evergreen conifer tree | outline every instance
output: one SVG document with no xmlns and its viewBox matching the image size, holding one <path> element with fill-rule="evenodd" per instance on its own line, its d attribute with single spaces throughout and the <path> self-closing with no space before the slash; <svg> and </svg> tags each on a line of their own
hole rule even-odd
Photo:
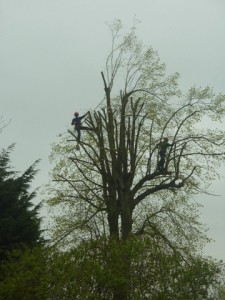
<svg viewBox="0 0 225 300">
<path fill-rule="evenodd" d="M 35 206 L 32 201 L 36 195 L 36 191 L 30 192 L 29 190 L 33 179 L 37 171 L 36 169 L 37 161 L 32 165 L 20 176 L 17 171 L 14 171 L 10 165 L 10 154 L 14 147 L 14 145 L 12 145 L 5 150 L 3 149 L 0 154 L 0 254 L 1 260 L 5 258 L 7 252 L 24 246 L 29 247 L 36 244 L 41 241 L 41 235 L 40 222 L 41 220 L 38 216 L 38 212 L 41 204 Z"/>
</svg>

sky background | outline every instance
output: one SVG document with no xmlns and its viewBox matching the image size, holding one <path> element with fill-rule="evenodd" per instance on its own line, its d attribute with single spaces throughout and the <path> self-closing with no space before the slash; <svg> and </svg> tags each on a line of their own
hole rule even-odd
<svg viewBox="0 0 225 300">
<path fill-rule="evenodd" d="M 167 74 L 179 72 L 181 76 L 180 87 L 185 90 L 194 85 L 203 87 L 209 85 L 217 92 L 225 93 L 225 0 L 219 0 L 35 0 L 0 0 L 0 114 L 6 123 L 10 122 L 0 135 L 0 144 L 3 149 L 13 143 L 17 143 L 12 155 L 12 164 L 16 170 L 25 171 L 36 159 L 41 159 L 39 166 L 40 171 L 34 182 L 34 187 L 41 186 L 48 182 L 50 167 L 48 159 L 51 149 L 51 144 L 60 140 L 56 136 L 69 128 L 74 111 L 84 112 L 95 109 L 104 96 L 104 91 L 100 72 L 104 69 L 104 64 L 111 45 L 111 36 L 106 23 L 111 23 L 115 19 L 120 19 L 127 30 L 131 27 L 135 18 L 141 21 L 137 28 L 137 33 L 140 39 L 147 45 L 158 51 L 161 61 L 167 65 Z M 220 171 L 222 177 L 213 184 L 209 191 L 220 196 L 215 197 L 203 195 L 197 199 L 205 206 L 200 210 L 202 222 L 209 228 L 208 235 L 216 241 L 205 248 L 206 253 L 216 258 L 225 260 L 225 185 L 224 180 L 225 166 Z M 225 129 L 225 120 L 220 126 Z"/>
</svg>

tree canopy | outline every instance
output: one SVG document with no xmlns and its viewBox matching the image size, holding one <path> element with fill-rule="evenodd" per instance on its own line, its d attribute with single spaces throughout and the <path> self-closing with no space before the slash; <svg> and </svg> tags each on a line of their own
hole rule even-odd
<svg viewBox="0 0 225 300">
<path fill-rule="evenodd" d="M 40 205 L 35 205 L 32 202 L 36 195 L 36 191 L 30 192 L 31 183 L 37 171 L 36 169 L 37 161 L 31 166 L 20 176 L 17 171 L 14 171 L 10 164 L 10 154 L 13 149 L 14 144 L 7 149 L 1 151 L 0 158 L 0 253 L 1 259 L 4 259 L 7 253 L 12 250 L 24 246 L 31 246 L 37 243 L 41 240 L 40 218 L 38 215 Z"/>
<path fill-rule="evenodd" d="M 123 244 L 119 244 L 113 239 L 104 239 L 84 241 L 77 246 L 67 251 L 60 252 L 55 249 L 44 249 L 40 247 L 33 248 L 22 252 L 14 251 L 6 262 L 0 266 L 2 277 L 0 283 L 0 299 L 14 300 L 45 299 L 53 300 L 70 299 L 122 299 L 118 293 L 125 288 L 129 299 L 159 299 L 171 300 L 175 299 L 218 300 L 223 300 L 224 287 L 220 284 L 224 281 L 221 275 L 223 264 L 212 259 L 199 256 L 194 257 L 190 255 L 185 261 L 177 252 L 170 252 L 159 240 L 148 238 L 142 239 L 134 237 L 126 240 Z M 128 277 L 124 271 L 127 267 L 125 257 L 129 257 L 130 263 Z"/>
<path fill-rule="evenodd" d="M 225 109 L 224 104 L 225 96 L 221 94 L 216 95 L 210 87 L 202 88 L 193 87 L 183 94 L 178 88 L 178 74 L 166 76 L 165 65 L 161 63 L 156 52 L 151 48 L 146 48 L 138 39 L 133 28 L 128 34 L 121 36 L 121 23 L 117 21 L 111 26 L 112 38 L 112 48 L 106 60 L 106 68 L 102 75 L 105 97 L 97 109 L 89 114 L 86 121 L 97 132 L 88 132 L 81 142 L 81 149 L 77 152 L 68 134 L 62 138 L 61 142 L 53 147 L 52 159 L 55 164 L 53 172 L 53 177 L 56 183 L 56 195 L 49 203 L 56 205 L 62 205 L 62 209 L 69 209 L 61 219 L 66 236 L 69 229 L 71 233 L 77 228 L 91 232 L 98 231 L 98 235 L 109 234 L 125 240 L 130 233 L 141 234 L 148 231 L 167 237 L 168 226 L 184 237 L 188 230 L 198 231 L 199 225 L 196 218 L 191 197 L 197 193 L 205 191 L 217 174 L 217 168 L 224 160 L 224 132 L 207 126 L 207 122 L 219 121 L 223 120 Z M 156 167 L 159 161 L 158 146 L 165 136 L 169 137 L 172 145 L 168 150 L 165 163 L 165 172 L 159 172 Z M 70 131 L 70 135 L 76 140 L 75 133 Z"/>
<path fill-rule="evenodd" d="M 178 87 L 179 74 L 167 75 L 165 65 L 160 62 L 157 52 L 150 47 L 146 47 L 139 41 L 133 27 L 126 35 L 121 35 L 121 21 L 115 21 L 110 28 L 112 35 L 112 46 L 106 61 L 105 70 L 101 72 L 104 92 L 104 99 L 95 110 L 90 112 L 86 118 L 86 124 L 95 130 L 82 135 L 79 151 L 76 147 L 76 133 L 70 130 L 61 136 L 61 142 L 53 146 L 51 158 L 55 165 L 52 172 L 54 183 L 50 188 L 51 198 L 48 203 L 57 209 L 58 214 L 55 218 L 54 243 L 69 246 L 79 245 L 82 240 L 92 241 L 104 238 L 115 240 L 121 246 L 133 237 L 150 240 L 154 246 L 156 240 L 162 249 L 166 249 L 164 256 L 179 257 L 180 262 L 190 261 L 190 255 L 196 259 L 202 245 L 208 240 L 198 218 L 198 205 L 194 199 L 195 194 L 207 192 L 207 188 L 217 176 L 217 167 L 223 163 L 225 158 L 224 146 L 225 142 L 225 133 L 213 126 L 224 119 L 225 107 L 225 95 L 216 93 L 209 87 L 192 87 L 184 93 Z M 132 264 L 130 258 L 123 253 L 123 266 L 121 270 L 124 278 L 129 279 Z M 128 282 L 114 290 L 114 299 L 128 299 Z M 165 151 L 159 150 L 166 136 L 168 141 Z M 157 260 L 149 254 L 149 259 Z M 158 169 L 159 164 L 164 167 Z"/>
</svg>

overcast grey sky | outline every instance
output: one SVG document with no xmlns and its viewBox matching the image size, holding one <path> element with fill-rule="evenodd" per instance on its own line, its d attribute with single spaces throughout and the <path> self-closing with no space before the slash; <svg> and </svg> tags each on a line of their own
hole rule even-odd
<svg viewBox="0 0 225 300">
<path fill-rule="evenodd" d="M 138 34 L 145 44 L 151 46 L 158 51 L 161 61 L 166 63 L 168 73 L 180 72 L 181 77 L 180 82 L 181 88 L 186 89 L 192 85 L 214 87 L 215 91 L 225 93 L 225 0 L 219 0 L 36 0 L 0 0 L 0 74 L 1 78 L 0 99 L 0 114 L 6 122 L 11 120 L 9 126 L 0 134 L 1 148 L 16 142 L 16 147 L 13 153 L 13 166 L 17 169 L 23 171 L 37 159 L 41 158 L 40 171 L 34 185 L 42 185 L 48 181 L 48 173 L 50 168 L 48 160 L 52 143 L 57 141 L 57 135 L 69 128 L 74 111 L 84 112 L 89 109 L 94 109 L 102 99 L 104 93 L 100 73 L 104 66 L 106 56 L 110 47 L 111 39 L 106 23 L 112 21 L 115 17 L 121 19 L 125 27 L 131 27 L 135 16 L 141 21 L 138 27 Z M 205 196 L 199 200 L 205 207 L 201 210 L 202 220 L 209 228 L 209 236 L 215 239 L 215 243 L 207 246 L 206 252 L 214 257 L 225 259 L 225 186 L 224 177 L 212 186 L 210 191 L 220 195 L 219 197 Z M 221 167 L 221 175 L 224 175 L 225 168 Z M 221 127 L 225 129 L 225 120 Z"/>
</svg>

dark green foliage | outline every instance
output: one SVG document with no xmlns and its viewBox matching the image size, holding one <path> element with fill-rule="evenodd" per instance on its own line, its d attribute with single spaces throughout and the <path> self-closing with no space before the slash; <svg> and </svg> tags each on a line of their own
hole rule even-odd
<svg viewBox="0 0 225 300">
<path fill-rule="evenodd" d="M 1 272 L 4 276 L 0 283 L 0 299 L 19 300 L 39 299 L 58 300 L 74 300 L 121 299 L 121 292 L 124 288 L 127 299 L 138 300 L 215 300 L 219 299 L 216 292 L 221 285 L 222 263 L 209 259 L 205 259 L 198 256 L 188 256 L 184 259 L 177 253 L 170 250 L 158 240 L 150 238 L 143 238 L 132 237 L 121 243 L 111 239 L 101 239 L 94 241 L 85 241 L 72 249 L 62 252 L 56 250 L 37 247 L 23 252 L 13 251 L 9 258 L 1 267 Z M 129 270 L 126 269 L 128 259 L 130 266 Z"/>
<path fill-rule="evenodd" d="M 42 246 L 37 246 L 29 249 L 25 248 L 22 250 L 15 250 L 11 251 L 7 258 L 0 266 L 0 300 L 31 300 L 29 299 L 38 300 L 42 300 L 47 299 L 48 286 L 47 285 L 48 281 L 46 279 L 47 257 L 47 253 Z"/>
<path fill-rule="evenodd" d="M 112 239 L 101 239 L 96 241 L 84 242 L 79 246 L 67 252 L 61 253 L 55 253 L 50 263 L 51 267 L 52 281 L 49 285 L 51 287 L 49 295 L 49 299 L 55 300 L 70 299 L 101 299 L 164 300 L 187 300 L 191 299 L 200 300 L 216 300 L 215 292 L 218 287 L 222 268 L 222 264 L 211 259 L 205 259 L 199 256 L 191 256 L 187 255 L 185 259 L 162 243 L 158 240 L 147 238 L 143 238 L 132 237 L 120 243 Z M 126 268 L 129 261 L 129 269 Z"/>
<path fill-rule="evenodd" d="M 37 161 L 21 175 L 11 169 L 10 162 L 10 154 L 13 148 L 13 145 L 6 150 L 2 150 L 0 154 L 0 256 L 2 261 L 7 253 L 7 252 L 22 246 L 31 246 L 39 241 L 41 233 L 40 226 L 40 218 L 38 218 L 38 212 L 40 205 L 33 206 L 32 201 L 36 195 L 35 191 L 30 193 L 29 191 L 31 183 L 36 173 L 36 167 Z"/>
</svg>

